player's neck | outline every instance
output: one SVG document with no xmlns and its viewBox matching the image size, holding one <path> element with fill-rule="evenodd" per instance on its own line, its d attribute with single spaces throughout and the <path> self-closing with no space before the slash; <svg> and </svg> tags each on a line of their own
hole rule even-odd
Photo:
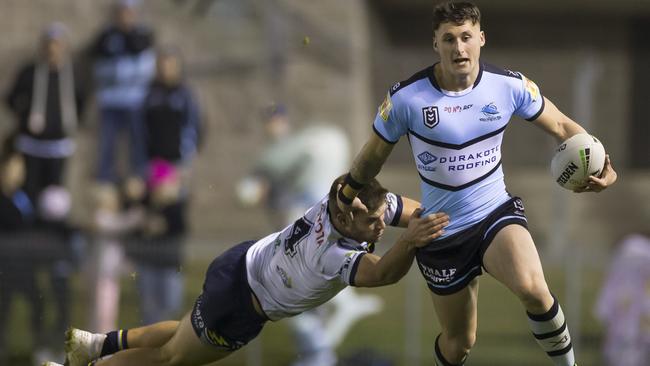
<svg viewBox="0 0 650 366">
<path fill-rule="evenodd" d="M 434 76 L 440 88 L 449 91 L 462 91 L 471 87 L 475 82 L 478 76 L 480 69 L 477 65 L 469 74 L 461 74 L 455 75 L 445 71 L 440 63 L 437 63 L 434 68 Z"/>
</svg>

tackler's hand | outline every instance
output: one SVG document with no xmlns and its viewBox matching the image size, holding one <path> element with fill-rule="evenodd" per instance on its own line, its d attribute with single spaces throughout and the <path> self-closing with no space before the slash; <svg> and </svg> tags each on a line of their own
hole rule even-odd
<svg viewBox="0 0 650 366">
<path fill-rule="evenodd" d="M 428 244 L 433 240 L 444 234 L 444 229 L 449 223 L 449 218 L 447 214 L 441 212 L 422 216 L 421 215 L 423 211 L 422 208 L 416 208 L 410 217 L 408 227 L 402 236 L 402 240 L 406 241 L 416 248 L 422 247 Z"/>
</svg>

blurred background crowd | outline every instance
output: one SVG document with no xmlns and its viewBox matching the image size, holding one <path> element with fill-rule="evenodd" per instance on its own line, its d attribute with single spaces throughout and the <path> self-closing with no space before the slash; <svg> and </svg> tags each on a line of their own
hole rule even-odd
<svg viewBox="0 0 650 366">
<path fill-rule="evenodd" d="M 211 259 L 236 242 L 258 238 L 291 222 L 326 192 L 333 178 L 344 173 L 370 131 L 375 112 L 389 86 L 436 61 L 431 45 L 431 0 L 390 1 L 208 0 L 113 0 L 91 1 L 0 0 L 3 16 L 0 44 L 0 144 L 0 365 L 28 365 L 61 357 L 63 332 L 71 325 L 100 332 L 180 317 L 200 291 L 203 272 Z M 604 143 L 620 176 L 618 184 L 602 194 L 586 197 L 561 191 L 547 172 L 555 143 L 517 118 L 511 122 L 503 149 L 509 189 L 526 200 L 530 226 L 549 278 L 565 306 L 581 365 L 641 366 L 650 363 L 650 149 L 650 126 L 647 119 L 650 52 L 650 3 L 631 0 L 609 1 L 555 0 L 524 5 L 514 0 L 480 1 L 487 41 L 482 58 L 487 62 L 523 72 L 540 86 L 542 92 Z M 273 325 L 244 352 L 224 361 L 233 365 L 430 365 L 436 324 L 419 274 L 412 271 L 400 284 L 385 289 L 344 293 L 332 306 L 285 325 Z M 545 363 L 526 331 L 525 317 L 515 303 L 500 300 L 504 290 L 486 278 L 482 281 L 491 294 L 482 300 L 479 341 L 470 362 L 476 365 L 520 365 L 524 356 L 530 366 Z M 390 189 L 417 199 L 419 190 L 408 145 L 399 143 L 378 179 Z M 520 319 L 496 320 L 511 313 L 521 313 Z M 390 232 L 384 240 L 389 245 L 397 234 Z"/>
</svg>

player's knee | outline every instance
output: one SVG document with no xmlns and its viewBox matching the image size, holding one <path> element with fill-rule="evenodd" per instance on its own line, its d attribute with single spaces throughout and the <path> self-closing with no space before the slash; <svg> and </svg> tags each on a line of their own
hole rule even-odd
<svg viewBox="0 0 650 366">
<path fill-rule="evenodd" d="M 516 294 L 527 309 L 542 309 L 544 308 L 550 294 L 549 290 L 543 277 L 531 276 L 519 282 L 515 289 Z"/>
</svg>

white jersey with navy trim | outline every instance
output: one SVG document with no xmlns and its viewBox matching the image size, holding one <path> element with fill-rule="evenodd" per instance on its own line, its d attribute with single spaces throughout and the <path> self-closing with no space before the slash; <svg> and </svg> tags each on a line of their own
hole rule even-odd
<svg viewBox="0 0 650 366">
<path fill-rule="evenodd" d="M 460 92 L 452 92 L 441 89 L 434 77 L 434 65 L 415 74 L 408 80 L 395 84 L 388 93 L 378 112 L 373 124 L 374 133 L 389 143 L 396 143 L 403 134 L 408 136 L 417 170 L 421 179 L 422 203 L 426 214 L 440 211 L 449 214 L 450 224 L 445 229 L 444 237 L 469 227 L 485 218 L 489 213 L 509 198 L 504 182 L 501 164 L 501 144 L 504 131 L 512 115 L 517 115 L 531 121 L 536 119 L 544 110 L 544 100 L 536 84 L 520 73 L 502 69 L 482 63 L 474 86 Z"/>
<path fill-rule="evenodd" d="M 327 302 L 348 285 L 354 285 L 354 279 L 357 267 L 361 258 L 368 250 L 368 245 L 343 236 L 337 232 L 331 223 L 328 211 L 328 198 L 326 197 L 311 208 L 293 224 L 256 242 L 248 251 L 246 257 L 247 272 L 249 285 L 259 300 L 263 310 L 272 321 L 298 314 Z M 403 206 L 401 197 L 389 192 L 386 197 L 387 207 L 384 217 L 385 224 L 396 225 L 399 221 Z"/>
</svg>

